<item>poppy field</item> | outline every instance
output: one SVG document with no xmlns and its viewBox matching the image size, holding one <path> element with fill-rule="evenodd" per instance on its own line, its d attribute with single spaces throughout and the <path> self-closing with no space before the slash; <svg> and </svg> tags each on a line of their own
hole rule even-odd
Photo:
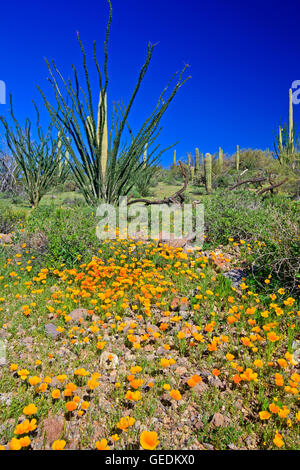
<svg viewBox="0 0 300 470">
<path fill-rule="evenodd" d="M 229 269 L 236 264 L 238 254 L 243 250 L 251 250 L 251 245 L 241 240 L 237 242 L 230 238 L 226 250 L 202 251 L 196 248 L 187 250 L 154 241 L 145 242 L 127 239 L 103 242 L 96 256 L 70 269 L 62 264 L 57 268 L 41 267 L 24 242 L 18 246 L 18 251 L 1 265 L 1 337 L 7 349 L 6 363 L 0 370 L 0 449 L 100 449 L 296 449 L 299 445 L 300 414 L 299 409 L 299 357 L 294 351 L 299 328 L 299 312 L 295 297 L 289 296 L 282 287 L 267 295 L 251 290 L 245 277 L 236 288 L 218 269 L 221 263 Z M 25 230 L 21 223 L 16 232 Z"/>
</svg>

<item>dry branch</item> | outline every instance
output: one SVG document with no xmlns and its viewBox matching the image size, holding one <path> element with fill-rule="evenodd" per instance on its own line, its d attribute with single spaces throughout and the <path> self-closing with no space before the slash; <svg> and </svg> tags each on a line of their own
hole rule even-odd
<svg viewBox="0 0 300 470">
<path fill-rule="evenodd" d="M 184 179 L 184 184 L 182 188 L 179 190 L 173 195 L 165 198 L 161 200 L 156 200 L 152 201 L 144 198 L 131 200 L 128 202 L 128 206 L 129 205 L 137 203 L 143 203 L 146 205 L 153 205 L 166 204 L 168 205 L 178 203 L 182 204 L 184 200 L 183 192 L 184 193 L 187 187 L 189 179 L 188 178 L 188 174 L 182 162 L 180 160 L 179 162 L 180 168 L 185 180 Z"/>
</svg>

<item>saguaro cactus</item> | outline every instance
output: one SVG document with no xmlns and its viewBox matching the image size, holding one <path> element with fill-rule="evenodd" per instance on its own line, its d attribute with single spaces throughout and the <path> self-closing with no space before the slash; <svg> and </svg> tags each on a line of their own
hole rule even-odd
<svg viewBox="0 0 300 470">
<path fill-rule="evenodd" d="M 191 164 L 191 153 L 188 153 L 188 165 L 190 168 Z"/>
<path fill-rule="evenodd" d="M 199 171 L 200 163 L 200 157 L 199 150 L 197 147 L 195 150 L 195 172 L 197 173 Z"/>
<path fill-rule="evenodd" d="M 236 168 L 237 172 L 239 170 L 240 156 L 239 146 L 237 144 L 236 159 Z"/>
<path fill-rule="evenodd" d="M 195 173 L 195 167 L 193 166 L 192 165 L 190 169 L 191 173 L 191 181 L 193 181 Z"/>
<path fill-rule="evenodd" d="M 175 168 L 176 164 L 176 150 L 174 150 L 173 159 L 173 165 Z"/>
<path fill-rule="evenodd" d="M 220 173 L 221 172 L 223 171 L 223 151 L 221 147 L 219 147 L 218 161 Z"/>
<path fill-rule="evenodd" d="M 293 109 L 292 94 L 292 90 L 290 87 L 289 92 L 289 153 L 291 153 L 291 155 L 294 151 L 293 132 Z"/>
<path fill-rule="evenodd" d="M 212 158 L 211 154 L 207 153 L 205 155 L 204 165 L 205 173 L 205 182 L 206 190 L 207 194 L 210 194 L 212 189 Z"/>
</svg>

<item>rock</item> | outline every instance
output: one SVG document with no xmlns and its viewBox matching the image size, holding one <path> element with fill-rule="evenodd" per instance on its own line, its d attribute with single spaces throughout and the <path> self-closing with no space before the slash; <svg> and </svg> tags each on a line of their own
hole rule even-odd
<svg viewBox="0 0 300 470">
<path fill-rule="evenodd" d="M 55 293 L 55 292 L 59 291 L 59 290 L 58 286 L 54 285 L 50 287 L 50 291 L 51 293 Z"/>
<path fill-rule="evenodd" d="M 228 278 L 232 283 L 233 287 L 239 287 L 239 285 L 243 282 L 243 278 L 247 278 L 247 274 L 241 269 L 234 269 L 225 273 L 222 273 L 224 277 Z"/>
<path fill-rule="evenodd" d="M 221 427 L 223 426 L 225 421 L 224 416 L 220 413 L 216 412 L 218 413 L 215 413 L 211 421 L 211 424 L 215 427 Z"/>
<path fill-rule="evenodd" d="M 186 312 L 187 310 L 188 312 L 189 306 L 189 302 L 185 300 L 181 299 L 180 302 L 180 311 Z"/>
<path fill-rule="evenodd" d="M 185 367 L 177 367 L 175 371 L 175 373 L 181 376 L 185 375 L 185 373 L 186 375 L 188 371 L 187 370 Z"/>
<path fill-rule="evenodd" d="M 231 450 L 239 450 L 239 449 L 235 444 L 231 443 L 229 445 L 228 443 L 228 448 Z"/>
<path fill-rule="evenodd" d="M 81 320 L 79 319 L 83 319 L 84 320 L 89 314 L 87 309 L 82 308 L 78 308 L 70 313 L 71 320 L 76 321 L 74 322 Z"/>
<path fill-rule="evenodd" d="M 31 346 L 33 343 L 33 338 L 31 337 L 26 337 L 25 339 L 24 337 L 23 343 L 28 346 Z"/>
<path fill-rule="evenodd" d="M 1 339 L 0 340 L 0 367 L 3 366 L 5 366 L 7 362 L 6 355 L 6 349 L 5 340 Z"/>
<path fill-rule="evenodd" d="M 52 416 L 54 417 L 49 417 L 44 420 L 43 423 L 43 437 L 46 441 L 46 447 L 49 447 L 56 440 L 60 439 L 62 436 L 64 429 L 64 420 L 62 417 L 56 416 Z"/>
<path fill-rule="evenodd" d="M 49 323 L 45 325 L 45 328 L 46 334 L 54 339 L 55 339 L 61 335 L 61 333 L 57 331 L 57 326 L 51 323 Z"/>
<path fill-rule="evenodd" d="M 173 238 L 175 237 L 171 235 L 173 234 L 165 234 L 163 233 L 159 234 L 159 241 L 158 243 L 163 245 L 165 244 L 171 247 L 176 248 L 184 248 L 188 244 L 190 248 L 190 246 L 189 242 L 194 241 L 196 238 L 196 233 L 192 233 L 187 235 L 187 236 L 179 238 Z"/>
<path fill-rule="evenodd" d="M 179 308 L 180 300 L 178 297 L 176 297 L 171 301 L 170 306 L 170 308 L 173 310 L 175 310 Z"/>
<path fill-rule="evenodd" d="M 192 391 L 193 390 L 195 392 L 199 392 L 197 393 L 201 394 L 209 388 L 208 385 L 203 382 L 201 382 L 197 384 L 193 387 Z"/>
<path fill-rule="evenodd" d="M 295 340 L 292 344 L 293 357 L 294 359 L 297 363 L 298 365 L 300 362 L 300 340 Z"/>
<path fill-rule="evenodd" d="M 12 242 L 12 234 L 5 234 L 1 233 L 0 236 L 0 244 L 11 244 Z"/>
<path fill-rule="evenodd" d="M 214 446 L 208 443 L 203 443 L 204 448 L 207 450 L 214 450 Z"/>
<path fill-rule="evenodd" d="M 0 396 L 0 403 L 8 406 L 11 404 L 12 398 L 11 400 L 12 394 L 13 393 L 1 393 Z"/>
<path fill-rule="evenodd" d="M 196 429 L 198 430 L 203 428 L 204 426 L 204 424 L 200 418 L 194 425 L 195 429 Z"/>
<path fill-rule="evenodd" d="M 101 354 L 100 359 L 100 367 L 107 369 L 114 369 L 118 366 L 119 362 L 119 360 L 116 354 L 110 353 L 106 351 L 105 351 Z"/>
</svg>

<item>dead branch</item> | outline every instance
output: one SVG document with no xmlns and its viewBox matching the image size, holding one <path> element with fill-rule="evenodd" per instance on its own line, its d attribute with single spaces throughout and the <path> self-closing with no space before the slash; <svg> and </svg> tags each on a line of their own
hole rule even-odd
<svg viewBox="0 0 300 470">
<path fill-rule="evenodd" d="M 260 195 L 268 191 L 270 191 L 272 194 L 274 189 L 282 185 L 288 181 L 288 177 L 285 178 L 285 179 L 278 183 L 275 183 L 270 186 L 267 187 L 259 191 L 258 194 Z"/>
<path fill-rule="evenodd" d="M 168 204 L 166 205 L 174 204 L 179 202 L 181 205 L 184 201 L 184 197 L 183 194 L 185 191 L 187 187 L 189 178 L 188 177 L 188 173 L 185 168 L 182 162 L 180 160 L 179 162 L 180 168 L 182 173 L 184 177 L 185 178 L 183 187 L 179 190 L 173 195 L 165 198 L 161 200 L 156 200 L 152 201 L 147 199 L 136 199 L 128 201 L 128 205 L 134 204 L 137 203 L 144 203 L 146 206 L 151 205 Z"/>
<path fill-rule="evenodd" d="M 267 179 L 266 177 L 262 176 L 263 177 L 255 178 L 250 178 L 246 180 L 240 181 L 239 181 L 234 185 L 229 188 L 229 190 L 232 190 L 242 185 L 250 183 L 257 183 L 261 184 L 261 183 L 266 181 Z"/>
</svg>

